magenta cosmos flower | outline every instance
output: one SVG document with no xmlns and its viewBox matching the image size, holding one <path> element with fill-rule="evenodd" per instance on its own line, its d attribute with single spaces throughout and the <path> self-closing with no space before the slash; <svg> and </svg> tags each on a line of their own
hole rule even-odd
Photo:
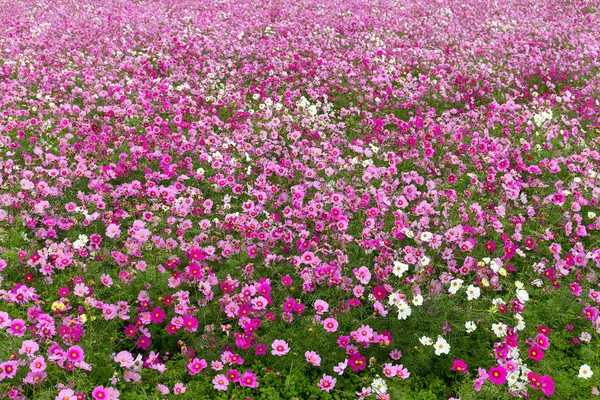
<svg viewBox="0 0 600 400">
<path fill-rule="evenodd" d="M 157 324 L 162 323 L 165 319 L 166 316 L 164 311 L 160 307 L 156 307 L 155 309 L 150 312 L 150 316 L 152 323 Z"/>
<path fill-rule="evenodd" d="M 291 286 L 292 282 L 292 277 L 291 279 L 290 275 L 286 275 L 280 279 L 283 285 L 287 287 Z"/>
<path fill-rule="evenodd" d="M 528 354 L 530 358 L 538 362 L 542 359 L 544 358 L 544 353 L 542 349 L 541 349 L 537 346 L 531 346 L 528 350 Z"/>
<path fill-rule="evenodd" d="M 543 376 L 540 378 L 541 382 L 541 386 L 542 392 L 546 395 L 553 395 L 554 393 L 554 382 L 550 376 Z"/>
<path fill-rule="evenodd" d="M 248 387 L 255 388 L 259 386 L 259 384 L 256 378 L 256 376 L 252 371 L 248 370 L 244 372 L 239 381 L 240 385 L 240 386 L 244 386 Z"/>
<path fill-rule="evenodd" d="M 543 350 L 547 350 L 548 349 L 550 344 L 547 336 L 543 334 L 538 334 L 536 337 L 536 344 L 539 348 Z"/>
<path fill-rule="evenodd" d="M 501 366 L 496 366 L 498 367 L 490 367 L 489 373 L 488 374 L 490 381 L 491 382 L 497 385 L 502 385 L 506 383 L 507 372 L 505 368 Z"/>
<path fill-rule="evenodd" d="M 202 371 L 207 365 L 206 361 L 204 359 L 200 360 L 198 358 L 194 358 L 187 366 L 189 370 L 190 375 L 194 375 Z"/>
<path fill-rule="evenodd" d="M 462 373 L 467 373 L 468 371 L 468 366 L 463 360 L 457 359 L 455 360 L 454 360 L 453 364 L 450 369 L 457 372 Z"/>
<path fill-rule="evenodd" d="M 69 361 L 73 362 L 77 362 L 85 360 L 84 359 L 84 353 L 83 349 L 79 346 L 72 346 L 66 351 L 66 355 Z"/>
</svg>

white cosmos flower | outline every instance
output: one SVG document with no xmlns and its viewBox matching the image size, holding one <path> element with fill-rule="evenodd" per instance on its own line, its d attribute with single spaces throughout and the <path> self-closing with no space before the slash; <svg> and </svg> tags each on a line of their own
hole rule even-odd
<svg viewBox="0 0 600 400">
<path fill-rule="evenodd" d="M 469 301 L 472 300 L 479 298 L 481 293 L 480 288 L 477 287 L 471 284 L 467 288 L 467 298 Z"/>
<path fill-rule="evenodd" d="M 497 324 L 492 324 L 492 329 L 498 338 L 500 338 L 506 336 L 506 331 L 507 325 L 501 322 Z"/>
<path fill-rule="evenodd" d="M 467 333 L 471 333 L 475 331 L 477 327 L 474 321 L 467 321 L 465 324 L 466 331 Z"/>
<path fill-rule="evenodd" d="M 524 288 L 524 284 L 523 283 L 519 281 L 515 281 L 515 285 L 517 288 L 518 289 L 522 289 Z"/>
<path fill-rule="evenodd" d="M 450 351 L 450 346 L 446 340 L 441 336 L 438 335 L 438 339 L 434 345 L 435 349 L 435 353 L 438 357 L 442 354 L 448 354 Z"/>
<path fill-rule="evenodd" d="M 516 384 L 518 380 L 519 374 L 518 372 L 511 372 L 507 377 L 507 382 L 509 386 L 510 387 L 511 387 Z"/>
<path fill-rule="evenodd" d="M 525 329 L 526 325 L 524 319 L 521 314 L 517 313 L 514 316 L 514 318 L 517 323 L 516 327 L 515 325 L 515 330 L 520 331 L 524 329 Z"/>
<path fill-rule="evenodd" d="M 383 379 L 378 377 L 379 378 L 374 379 L 372 383 L 371 388 L 377 393 L 386 393 L 387 391 L 387 386 L 384 380 Z"/>
<path fill-rule="evenodd" d="M 452 294 L 454 294 L 461 288 L 464 281 L 461 279 L 455 279 L 450 282 L 449 292 Z"/>
<path fill-rule="evenodd" d="M 403 274 L 407 271 L 408 271 L 409 267 L 408 265 L 403 263 L 399 261 L 395 261 L 394 264 L 393 271 L 392 271 L 394 275 L 395 275 L 399 278 L 401 278 Z"/>
<path fill-rule="evenodd" d="M 419 340 L 422 345 L 426 346 L 433 345 L 433 340 L 430 338 L 426 336 L 422 336 Z"/>
<path fill-rule="evenodd" d="M 388 298 L 388 304 L 391 305 L 399 305 L 402 300 L 400 298 L 398 294 L 399 293 L 394 292 L 390 294 Z"/>
<path fill-rule="evenodd" d="M 589 379 L 592 377 L 593 373 L 589 365 L 585 364 L 580 367 L 578 377 L 581 378 L 585 379 Z"/>
<path fill-rule="evenodd" d="M 420 236 L 420 240 L 421 240 L 425 242 L 429 242 L 431 239 L 433 235 L 431 232 L 422 232 Z"/>
<path fill-rule="evenodd" d="M 500 298 L 495 298 L 492 300 L 492 304 L 497 307 L 499 306 L 497 305 L 502 305 L 506 303 Z"/>
<path fill-rule="evenodd" d="M 404 302 L 402 301 L 398 306 L 398 319 L 405 320 L 411 315 L 412 311 L 410 306 Z"/>
<path fill-rule="evenodd" d="M 524 303 L 528 301 L 529 299 L 529 295 L 527 291 L 523 289 L 519 289 L 516 291 L 516 295 L 519 300 Z"/>
<path fill-rule="evenodd" d="M 494 273 L 498 273 L 499 269 L 500 271 L 501 266 L 496 260 L 492 260 L 490 263 L 490 267 Z"/>
<path fill-rule="evenodd" d="M 422 305 L 423 303 L 423 296 L 419 294 L 418 294 L 416 295 L 415 295 L 412 301 L 413 305 L 418 306 Z"/>
</svg>

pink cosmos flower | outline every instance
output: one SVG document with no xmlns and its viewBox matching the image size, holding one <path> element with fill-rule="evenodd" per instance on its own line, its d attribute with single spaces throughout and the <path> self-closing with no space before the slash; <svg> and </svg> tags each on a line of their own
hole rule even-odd
<svg viewBox="0 0 600 400">
<path fill-rule="evenodd" d="M 488 374 L 486 370 L 482 368 L 478 368 L 478 377 L 474 382 L 474 387 L 477 392 L 481 390 L 481 387 L 483 384 L 488 378 Z"/>
<path fill-rule="evenodd" d="M 66 388 L 62 388 L 59 392 L 55 399 L 56 400 L 77 400 L 75 393 L 72 389 Z"/>
<path fill-rule="evenodd" d="M 340 362 L 335 366 L 333 368 L 334 372 L 338 373 L 339 375 L 343 375 L 344 372 L 347 366 L 347 361 L 342 361 L 344 362 Z"/>
<path fill-rule="evenodd" d="M 552 198 L 553 203 L 556 205 L 561 205 L 564 203 L 565 199 L 565 195 L 561 193 L 555 193 Z"/>
<path fill-rule="evenodd" d="M 183 327 L 187 330 L 191 332 L 196 332 L 198 327 L 198 319 L 192 316 L 184 316 L 183 319 Z"/>
<path fill-rule="evenodd" d="M 396 349 L 395 349 L 390 352 L 390 358 L 393 360 L 399 360 L 401 357 L 402 359 L 402 354 L 400 350 Z"/>
<path fill-rule="evenodd" d="M 31 385 L 36 385 L 40 383 L 47 377 L 47 373 L 44 371 L 29 371 L 25 377 L 23 379 L 23 383 L 25 383 Z"/>
<path fill-rule="evenodd" d="M 317 314 L 321 315 L 325 313 L 329 310 L 329 304 L 323 300 L 317 300 L 316 302 L 315 300 L 314 307 L 315 309 Z"/>
<path fill-rule="evenodd" d="M 529 372 L 527 375 L 527 379 L 528 379 L 531 385 L 534 390 L 538 390 L 542 388 L 541 376 L 533 372 Z"/>
<path fill-rule="evenodd" d="M 372 293 L 376 300 L 382 300 L 386 298 L 387 296 L 387 291 L 384 286 L 379 285 L 374 287 Z"/>
<path fill-rule="evenodd" d="M 74 288 L 74 295 L 75 295 L 79 297 L 84 297 L 88 295 L 89 293 L 89 289 L 85 284 L 81 283 L 77 283 Z"/>
<path fill-rule="evenodd" d="M 96 234 L 92 234 L 91 236 L 90 234 L 90 240 L 92 244 L 97 246 L 98 245 L 102 242 L 102 238 L 100 235 Z"/>
<path fill-rule="evenodd" d="M 332 318 L 326 318 L 323 322 L 322 324 L 325 330 L 330 333 L 336 332 L 338 328 L 338 323 L 336 319 Z"/>
<path fill-rule="evenodd" d="M 228 389 L 229 381 L 226 376 L 222 374 L 219 374 L 214 377 L 212 381 L 213 385 L 216 390 L 225 391 Z"/>
<path fill-rule="evenodd" d="M 382 368 L 383 375 L 389 378 L 395 377 L 397 374 L 397 367 L 394 365 L 390 363 L 385 363 Z"/>
<path fill-rule="evenodd" d="M 355 340 L 359 342 L 368 342 L 372 337 L 374 332 L 372 328 L 368 326 L 363 325 L 356 330 L 358 331 L 355 331 L 356 335 Z"/>
<path fill-rule="evenodd" d="M 352 270 L 357 280 L 363 285 L 368 284 L 371 278 L 371 273 L 369 269 L 365 266 L 361 266 L 360 268 Z"/>
<path fill-rule="evenodd" d="M 283 304 L 283 310 L 287 312 L 290 312 L 294 310 L 297 304 L 295 299 L 290 297 L 288 297 Z"/>
<path fill-rule="evenodd" d="M 321 362 L 321 358 L 316 352 L 312 351 L 307 351 L 306 350 L 305 355 L 307 362 L 308 362 L 314 366 L 320 366 Z"/>
<path fill-rule="evenodd" d="M 323 376 L 317 385 L 321 390 L 329 393 L 330 390 L 334 388 L 337 381 L 337 379 L 325 374 L 323 374 Z"/>
<path fill-rule="evenodd" d="M 29 366 L 31 371 L 36 372 L 40 371 L 44 371 L 46 368 L 46 364 L 45 360 L 43 356 L 40 356 L 35 358 L 31 361 Z"/>
<path fill-rule="evenodd" d="M 113 283 L 113 281 L 109 274 L 103 274 L 100 276 L 100 280 L 104 286 L 109 287 L 111 287 Z"/>
<path fill-rule="evenodd" d="M 252 245 L 247 248 L 247 253 L 250 258 L 253 259 L 258 255 L 258 248 L 256 245 Z"/>
<path fill-rule="evenodd" d="M 109 224 L 106 229 L 106 236 L 112 239 L 119 236 L 121 232 L 118 225 L 114 224 Z"/>
<path fill-rule="evenodd" d="M 170 393 L 170 389 L 166 386 L 162 384 L 158 384 L 157 386 L 157 390 L 162 394 L 165 395 Z"/>
<path fill-rule="evenodd" d="M 121 367 L 125 368 L 129 368 L 134 365 L 134 359 L 131 353 L 127 351 L 122 351 L 115 355 L 114 360 L 115 362 L 119 363 Z"/>
<path fill-rule="evenodd" d="M 149 336 L 144 335 L 140 335 L 140 336 L 137 342 L 136 343 L 136 347 L 141 348 L 139 349 L 145 350 L 149 347 L 152 342 L 152 341 Z"/>
<path fill-rule="evenodd" d="M 104 304 L 102 307 L 102 314 L 104 319 L 106 320 L 110 320 L 115 319 L 118 315 L 118 308 L 116 305 L 110 304 Z"/>
<path fill-rule="evenodd" d="M 362 356 L 357 352 L 351 353 L 348 359 L 348 366 L 355 372 L 361 371 L 365 369 L 366 367 L 366 357 Z"/>
<path fill-rule="evenodd" d="M 9 314 L 5 312 L 1 311 L 0 312 L 0 329 L 4 329 L 6 327 L 10 325 L 11 321 Z"/>
<path fill-rule="evenodd" d="M 397 376 L 402 379 L 406 379 L 410 377 L 410 371 L 409 373 L 407 368 L 406 368 L 401 364 L 400 364 L 396 366 L 397 368 Z"/>
<path fill-rule="evenodd" d="M 19 350 L 19 354 L 25 354 L 29 357 L 33 357 L 35 353 L 39 350 L 39 346 L 37 342 L 32 340 L 26 340 L 24 341 L 23 341 L 20 349 Z"/>
<path fill-rule="evenodd" d="M 237 383 L 239 381 L 240 377 L 240 373 L 235 369 L 232 369 L 227 372 L 227 379 L 231 382 Z"/>
<path fill-rule="evenodd" d="M 0 364 L 0 380 L 7 379 L 12 379 L 17 374 L 18 370 L 18 363 L 15 361 L 7 361 L 5 362 Z"/>
<path fill-rule="evenodd" d="M 257 298 L 252 299 L 251 303 L 253 308 L 258 311 L 265 309 L 267 307 L 268 303 L 267 299 L 262 296 L 255 297 Z"/>
<path fill-rule="evenodd" d="M 182 394 L 186 392 L 186 387 L 182 384 L 184 383 L 177 383 L 174 385 L 173 392 L 176 395 L 178 395 Z"/>
<path fill-rule="evenodd" d="M 288 353 L 290 349 L 286 341 L 282 340 L 276 340 L 271 345 L 272 349 L 271 354 L 279 356 L 282 356 Z"/>
<path fill-rule="evenodd" d="M 7 331 L 11 336 L 20 337 L 21 337 L 25 334 L 26 330 L 25 321 L 21 319 L 13 319 L 10 323 L 9 327 Z"/>
</svg>

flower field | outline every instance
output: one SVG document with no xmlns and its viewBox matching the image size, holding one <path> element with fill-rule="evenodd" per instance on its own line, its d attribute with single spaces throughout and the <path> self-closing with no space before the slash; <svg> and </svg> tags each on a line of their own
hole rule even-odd
<svg viewBox="0 0 600 400">
<path fill-rule="evenodd" d="M 592 399 L 600 395 L 600 27 L 600 4 L 594 0 L 346 0 L 104 1 L 26 0 L 0 3 L 0 399 L 112 400 L 163 399 L 379 399 Z"/>
</svg>

